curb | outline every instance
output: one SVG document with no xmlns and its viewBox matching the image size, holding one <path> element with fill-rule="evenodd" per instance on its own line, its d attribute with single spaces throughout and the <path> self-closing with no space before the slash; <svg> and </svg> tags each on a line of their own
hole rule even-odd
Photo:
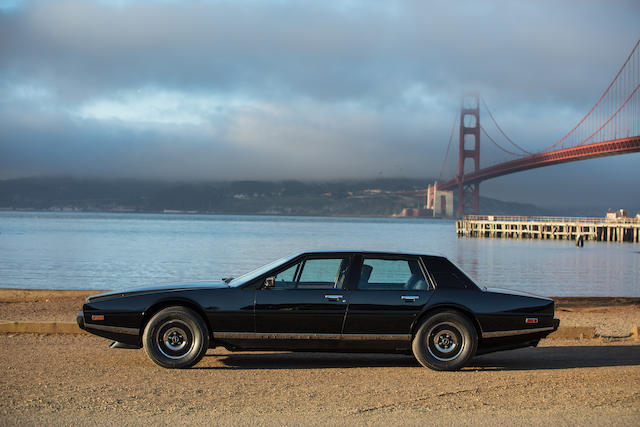
<svg viewBox="0 0 640 427">
<path fill-rule="evenodd" d="M 57 334 L 89 334 L 86 332 L 79 328 L 76 322 L 32 322 L 10 321 L 0 321 L 0 333 L 34 333 Z"/>
<path fill-rule="evenodd" d="M 597 337 L 595 327 L 566 326 L 565 327 L 561 326 L 558 330 L 549 335 L 546 339 L 593 339 Z"/>
<path fill-rule="evenodd" d="M 45 301 L 49 299 L 66 298 L 85 298 L 89 296 L 104 292 L 103 290 L 58 290 L 36 289 L 20 289 L 0 288 L 0 302 L 6 303 L 27 302 L 32 302 Z"/>
</svg>

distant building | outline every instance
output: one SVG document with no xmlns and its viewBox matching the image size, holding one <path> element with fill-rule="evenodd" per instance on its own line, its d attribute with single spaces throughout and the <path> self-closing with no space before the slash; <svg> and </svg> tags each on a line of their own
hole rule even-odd
<svg viewBox="0 0 640 427">
<path fill-rule="evenodd" d="M 450 218 L 454 216 L 453 209 L 453 191 L 439 191 L 437 180 L 433 185 L 429 184 L 427 191 L 427 201 L 426 208 L 432 210 L 434 217 L 446 217 Z"/>
<path fill-rule="evenodd" d="M 617 210 L 609 210 L 606 214 L 606 219 L 609 220 L 614 220 L 626 218 L 629 218 L 628 215 L 627 211 L 624 209 L 619 209 Z M 638 215 L 635 216 L 638 217 Z"/>
</svg>

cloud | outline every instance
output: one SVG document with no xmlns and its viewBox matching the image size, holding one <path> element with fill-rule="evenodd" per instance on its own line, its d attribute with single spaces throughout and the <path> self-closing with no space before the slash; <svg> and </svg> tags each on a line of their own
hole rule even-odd
<svg viewBox="0 0 640 427">
<path fill-rule="evenodd" d="M 533 150 L 547 146 L 572 127 L 601 94 L 637 38 L 638 2 L 511 2 L 349 1 L 132 1 L 38 0 L 6 3 L 0 14 L 0 178 L 55 173 L 196 179 L 261 178 L 323 179 L 379 176 L 437 176 L 462 92 L 475 89 L 485 97 L 503 128 L 523 146 Z M 606 171 L 606 158 L 596 165 Z"/>
</svg>

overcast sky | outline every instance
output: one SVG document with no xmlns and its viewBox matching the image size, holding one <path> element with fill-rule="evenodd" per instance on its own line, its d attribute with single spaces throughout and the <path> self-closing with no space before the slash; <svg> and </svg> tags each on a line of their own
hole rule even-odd
<svg viewBox="0 0 640 427">
<path fill-rule="evenodd" d="M 384 177 L 438 177 L 461 93 L 471 90 L 481 93 L 504 130 L 518 143 L 530 150 L 545 148 L 571 129 L 600 96 L 640 36 L 640 1 L 373 1 L 150 1 L 100 1 L 78 0 L 34 1 L 0 0 L 0 179 L 39 175 L 68 175 L 210 180 L 295 178 L 303 180 Z M 482 184 L 482 195 L 547 205 L 623 205 L 630 199 L 640 201 L 640 154 L 593 160 L 511 175 Z"/>
</svg>

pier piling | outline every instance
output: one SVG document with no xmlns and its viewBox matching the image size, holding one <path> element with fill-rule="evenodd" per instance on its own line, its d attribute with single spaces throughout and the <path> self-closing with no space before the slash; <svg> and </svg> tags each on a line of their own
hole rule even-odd
<svg viewBox="0 0 640 427">
<path fill-rule="evenodd" d="M 640 218 L 618 218 L 614 219 L 606 218 L 574 217 L 516 216 L 466 215 L 455 223 L 458 236 L 483 238 L 487 237 L 494 238 L 541 239 L 622 242 L 640 243 Z"/>
</svg>

